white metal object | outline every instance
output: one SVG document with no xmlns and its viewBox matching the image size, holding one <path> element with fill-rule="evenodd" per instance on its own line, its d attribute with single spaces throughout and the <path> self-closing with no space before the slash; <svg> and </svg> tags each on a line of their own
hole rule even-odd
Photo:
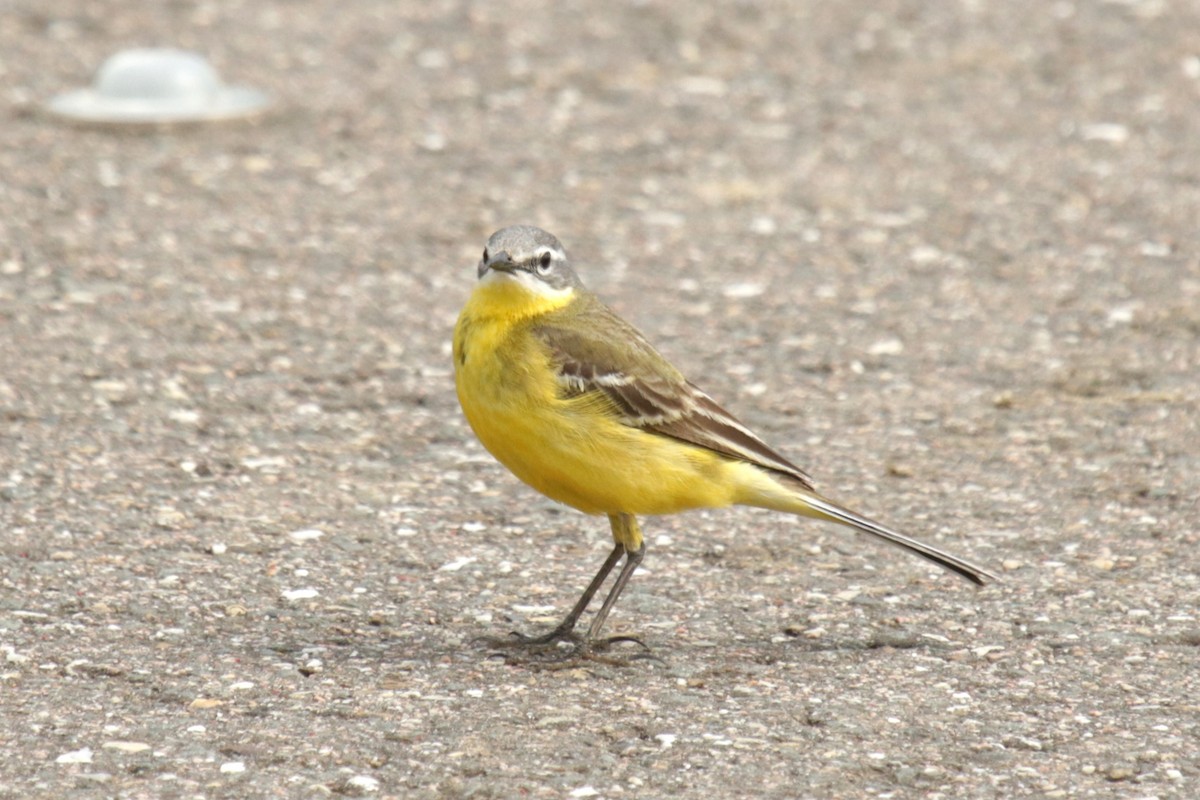
<svg viewBox="0 0 1200 800">
<path fill-rule="evenodd" d="M 225 85 L 205 58 L 193 52 L 166 48 L 126 49 L 108 58 L 98 71 L 91 87 L 64 93 L 51 100 L 47 106 L 53 113 L 79 121 L 89 122 L 141 124 L 212 121 L 242 118 L 260 113 L 271 105 L 271 99 L 261 91 L 246 87 Z"/>
</svg>

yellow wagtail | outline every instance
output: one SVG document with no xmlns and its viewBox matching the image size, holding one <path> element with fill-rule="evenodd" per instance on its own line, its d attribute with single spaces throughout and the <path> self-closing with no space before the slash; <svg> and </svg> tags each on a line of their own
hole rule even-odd
<svg viewBox="0 0 1200 800">
<path fill-rule="evenodd" d="M 585 649 L 595 643 L 606 618 L 646 551 L 636 516 L 744 504 L 837 522 L 877 537 L 923 557 L 979 585 L 996 577 L 982 568 L 874 522 L 817 494 L 808 475 L 773 449 L 689 381 L 630 326 L 583 286 L 558 239 L 533 226 L 512 226 L 491 235 L 478 266 L 478 283 L 456 323 L 453 350 L 457 393 L 466 418 L 484 446 L 517 477 L 545 495 L 588 514 L 608 514 L 615 547 L 565 620 L 546 636 L 521 640 L 541 644 L 579 638 L 572 629 L 621 556 L 627 560 L 581 643 Z"/>
</svg>

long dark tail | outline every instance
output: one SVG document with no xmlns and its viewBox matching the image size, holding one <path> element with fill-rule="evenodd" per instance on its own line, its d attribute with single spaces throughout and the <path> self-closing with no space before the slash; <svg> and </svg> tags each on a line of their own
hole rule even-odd
<svg viewBox="0 0 1200 800">
<path fill-rule="evenodd" d="M 989 581 L 1000 579 L 994 573 L 960 558 L 898 532 L 813 493 L 807 492 L 797 492 L 798 497 L 808 507 L 798 512 L 808 516 L 831 520 L 871 535 L 924 558 L 978 585 L 983 585 Z"/>
</svg>

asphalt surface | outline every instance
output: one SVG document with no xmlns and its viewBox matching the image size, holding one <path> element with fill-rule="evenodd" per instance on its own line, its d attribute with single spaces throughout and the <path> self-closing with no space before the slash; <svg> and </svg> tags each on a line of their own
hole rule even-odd
<svg viewBox="0 0 1200 800">
<path fill-rule="evenodd" d="M 556 3 L 262 2 L 133 4 L 110 1 L 6 4 L 0 30 L 0 797 L 826 798 L 1195 797 L 1200 780 L 1200 455 L 1200 11 L 1190 2 Z M 496 657 L 478 638 L 546 628 L 566 612 L 610 547 L 605 523 L 550 504 L 506 474 L 476 443 L 456 407 L 448 355 L 450 331 L 488 233 L 514 221 L 539 224 L 560 236 L 585 280 L 702 386 L 810 472 L 828 495 L 1004 574 L 983 591 L 836 527 L 742 508 L 646 520 L 649 556 L 610 620 L 612 632 L 640 636 L 659 659 L 541 668 Z M 82 83 L 115 50 L 163 43 L 205 52 L 227 80 L 271 90 L 280 108 L 256 123 L 132 131 L 67 125 L 43 113 L 40 103 Z"/>
</svg>

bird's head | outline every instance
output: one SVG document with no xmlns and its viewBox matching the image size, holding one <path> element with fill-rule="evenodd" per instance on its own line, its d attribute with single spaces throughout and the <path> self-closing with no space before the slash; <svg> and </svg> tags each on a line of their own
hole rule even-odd
<svg viewBox="0 0 1200 800">
<path fill-rule="evenodd" d="M 542 229 L 527 225 L 517 225 L 504 228 L 496 232 L 489 238 L 478 266 L 478 275 L 482 284 L 502 284 L 507 291 L 518 289 L 535 297 L 550 300 L 564 300 L 572 296 L 577 289 L 582 289 L 582 283 L 571 267 L 564 248 L 557 238 Z"/>
</svg>

